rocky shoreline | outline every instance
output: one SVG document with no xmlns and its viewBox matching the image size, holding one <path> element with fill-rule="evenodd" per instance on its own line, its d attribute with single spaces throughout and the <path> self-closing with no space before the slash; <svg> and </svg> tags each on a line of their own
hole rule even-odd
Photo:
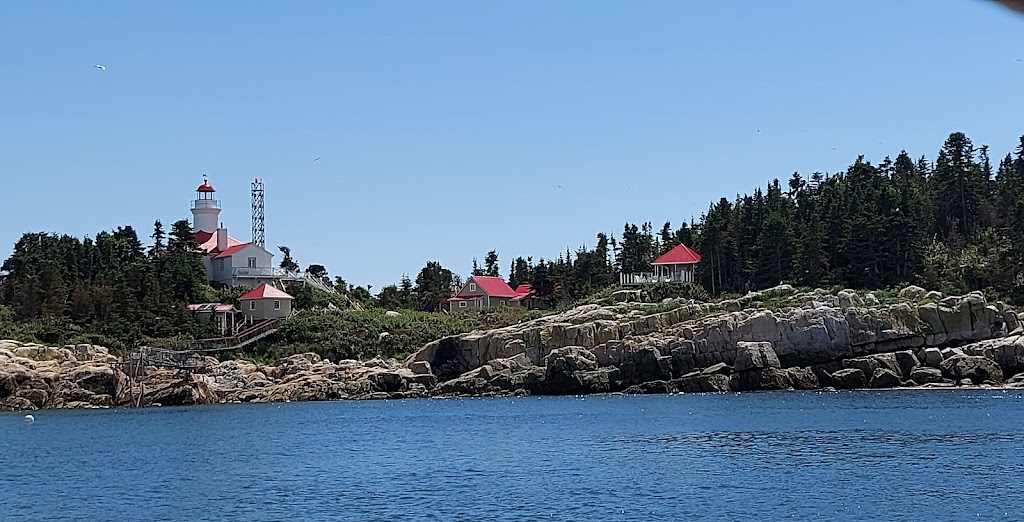
<svg viewBox="0 0 1024 522">
<path fill-rule="evenodd" d="M 125 365 L 105 348 L 88 345 L 53 347 L 0 340 L 0 412 L 37 409 L 365 399 L 397 399 L 435 397 L 736 392 L 770 390 L 941 388 L 972 386 L 1024 388 L 1024 331 L 1016 311 L 1002 303 L 989 303 L 981 292 L 951 297 L 914 287 L 905 288 L 893 302 L 884 305 L 873 295 L 845 290 L 834 294 L 823 290 L 801 293 L 786 285 L 733 300 L 710 304 L 676 299 L 654 304 L 624 302 L 611 305 L 590 305 L 512 326 L 432 341 L 403 362 L 393 360 L 327 361 L 312 353 L 288 357 L 271 366 L 206 357 L 196 372 L 187 373 L 147 367 L 144 379 L 128 380 Z"/>
</svg>

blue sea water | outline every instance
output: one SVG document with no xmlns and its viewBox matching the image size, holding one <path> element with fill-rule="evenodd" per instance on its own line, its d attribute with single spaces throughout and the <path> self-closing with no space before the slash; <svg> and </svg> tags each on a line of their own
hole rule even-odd
<svg viewBox="0 0 1024 522">
<path fill-rule="evenodd" d="M 861 520 L 1024 520 L 1024 435 L 1024 398 L 1016 391 L 976 390 L 644 396 L 607 396 L 229 405 L 177 408 L 35 412 L 36 423 L 25 423 L 22 414 L 0 414 L 0 520 L 312 520 L 484 520 Z"/>
</svg>

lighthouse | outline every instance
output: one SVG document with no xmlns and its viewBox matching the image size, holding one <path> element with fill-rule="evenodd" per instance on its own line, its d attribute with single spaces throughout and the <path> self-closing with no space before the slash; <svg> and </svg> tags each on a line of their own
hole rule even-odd
<svg viewBox="0 0 1024 522">
<path fill-rule="evenodd" d="M 220 221 L 221 203 L 216 197 L 216 191 L 204 173 L 202 184 L 196 190 L 196 196 L 191 205 L 194 238 L 207 272 L 208 281 L 226 286 L 241 286 L 253 288 L 268 284 L 279 288 L 284 281 L 300 281 L 329 293 L 337 293 L 333 286 L 300 271 L 285 270 L 274 266 L 272 253 L 266 250 L 263 244 L 263 183 L 258 179 L 253 182 L 253 241 L 244 243 L 228 235 L 228 230 Z"/>
<path fill-rule="evenodd" d="M 193 201 L 191 211 L 193 215 L 193 228 L 196 233 L 201 232 L 207 232 L 214 233 L 218 230 L 219 218 L 221 207 L 220 203 L 215 197 L 216 190 L 210 185 L 206 176 L 204 175 L 203 180 L 203 184 L 196 189 L 196 199 Z"/>
<path fill-rule="evenodd" d="M 273 266 L 272 254 L 256 243 L 244 243 L 228 235 L 228 231 L 220 221 L 222 207 L 220 201 L 216 199 L 216 191 L 204 174 L 203 182 L 196 190 L 196 196 L 191 205 L 191 211 L 193 215 L 193 231 L 196 243 L 203 256 L 203 263 L 207 271 L 208 280 L 228 286 L 246 286 L 252 288 L 264 283 L 275 283 L 282 278 Z"/>
</svg>

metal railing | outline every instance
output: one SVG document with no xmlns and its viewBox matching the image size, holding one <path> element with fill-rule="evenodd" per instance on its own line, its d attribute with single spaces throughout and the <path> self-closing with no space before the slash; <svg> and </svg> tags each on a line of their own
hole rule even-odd
<svg viewBox="0 0 1024 522">
<path fill-rule="evenodd" d="M 333 286 L 326 284 L 321 280 L 301 271 L 295 271 L 272 267 L 262 267 L 260 268 L 234 268 L 232 271 L 232 277 L 236 279 L 255 278 L 261 278 L 274 279 L 284 281 L 299 281 L 328 293 L 337 294 L 337 290 Z"/>
<path fill-rule="evenodd" d="M 204 208 L 210 208 L 219 209 L 221 208 L 221 204 L 220 200 L 210 199 L 204 199 L 202 200 L 193 200 L 191 204 L 191 209 Z"/>
<path fill-rule="evenodd" d="M 272 278 L 299 279 L 303 276 L 303 272 L 284 270 L 286 269 L 270 267 L 253 268 L 234 268 L 232 272 L 234 278 L 252 278 L 265 277 Z"/>
<path fill-rule="evenodd" d="M 694 272 L 680 272 L 672 274 L 666 274 L 660 275 L 653 273 L 620 273 L 620 285 L 624 286 L 651 285 L 660 283 L 691 284 L 695 283 L 695 276 Z"/>
<path fill-rule="evenodd" d="M 233 336 L 208 339 L 198 341 L 199 349 L 194 351 L 202 352 L 207 351 L 218 351 L 235 349 L 243 347 L 276 331 L 284 319 L 269 319 L 256 323 L 250 327 L 241 331 Z"/>
</svg>

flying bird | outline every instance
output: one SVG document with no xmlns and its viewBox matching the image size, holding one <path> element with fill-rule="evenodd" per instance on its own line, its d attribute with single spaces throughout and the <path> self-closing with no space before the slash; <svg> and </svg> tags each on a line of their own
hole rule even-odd
<svg viewBox="0 0 1024 522">
<path fill-rule="evenodd" d="M 104 65 L 100 64 L 95 64 L 93 67 L 105 72 L 106 68 Z"/>
<path fill-rule="evenodd" d="M 557 184 L 553 186 L 558 189 L 563 189 L 564 187 L 563 185 Z"/>
<path fill-rule="evenodd" d="M 317 157 L 312 161 L 316 162 L 320 160 L 320 157 Z"/>
</svg>

